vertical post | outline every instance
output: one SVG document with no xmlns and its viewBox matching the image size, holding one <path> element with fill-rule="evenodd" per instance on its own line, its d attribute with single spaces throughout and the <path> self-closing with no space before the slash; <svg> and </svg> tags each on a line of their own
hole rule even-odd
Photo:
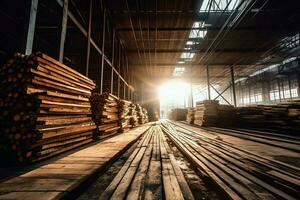
<svg viewBox="0 0 300 200">
<path fill-rule="evenodd" d="M 89 72 L 89 68 L 90 54 L 90 46 L 91 36 L 91 32 L 92 16 L 92 6 L 93 0 L 89 0 L 89 6 L 90 4 L 89 11 L 89 18 L 88 25 L 87 40 L 87 50 L 86 65 L 86 76 L 88 77 Z"/>
<path fill-rule="evenodd" d="M 121 63 L 121 47 L 120 42 L 118 46 L 119 46 L 119 47 L 118 62 L 119 60 L 118 65 L 118 74 L 119 72 L 118 79 L 118 84 L 117 87 L 118 85 L 117 92 L 118 99 L 120 96 L 120 76 L 121 70 L 120 72 L 121 67 L 120 69 Z"/>
<path fill-rule="evenodd" d="M 113 67 L 115 66 L 114 63 L 115 58 L 114 60 L 115 54 L 115 29 L 113 29 L 112 36 L 112 60 L 111 75 L 111 92 L 113 95 L 114 80 L 114 72 Z"/>
<path fill-rule="evenodd" d="M 206 65 L 207 79 L 208 94 L 208 99 L 211 100 L 210 86 L 210 80 L 209 73 L 209 69 L 208 65 Z"/>
<path fill-rule="evenodd" d="M 36 22 L 36 18 L 38 6 L 38 0 L 31 0 L 30 11 L 30 13 L 28 27 L 26 35 L 26 39 L 25 54 L 28 55 L 32 53 L 33 44 L 35 29 Z"/>
<path fill-rule="evenodd" d="M 280 78 L 278 78 L 277 81 L 278 88 L 279 96 L 279 101 L 281 102 L 282 97 L 281 96 L 280 82 Z"/>
<path fill-rule="evenodd" d="M 62 62 L 63 62 L 64 50 L 66 34 L 67 28 L 68 12 L 68 0 L 64 0 L 63 9 L 62 21 L 61 30 L 60 46 L 59 53 L 59 61 Z"/>
<path fill-rule="evenodd" d="M 100 93 L 104 92 L 103 91 L 103 81 L 104 65 L 105 47 L 105 34 L 106 30 L 105 32 L 106 28 L 106 11 L 104 8 L 103 15 L 103 22 L 102 26 L 103 25 L 102 46 L 102 55 L 101 70 L 101 77 L 100 81 L 101 79 L 100 88 Z"/>
<path fill-rule="evenodd" d="M 290 99 L 294 99 L 292 97 L 291 87 L 291 83 L 290 78 L 291 78 L 288 74 L 287 80 L 288 78 L 288 83 L 290 96 Z"/>
<path fill-rule="evenodd" d="M 230 70 L 231 72 L 231 77 L 232 89 L 233 101 L 235 108 L 237 104 L 236 103 L 236 95 L 235 84 L 234 73 L 234 69 L 232 65 Z"/>
</svg>

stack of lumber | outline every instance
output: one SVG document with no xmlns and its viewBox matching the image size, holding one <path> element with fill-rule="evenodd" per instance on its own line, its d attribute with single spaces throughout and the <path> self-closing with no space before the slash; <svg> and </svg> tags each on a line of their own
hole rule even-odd
<svg viewBox="0 0 300 200">
<path fill-rule="evenodd" d="M 125 132 L 129 130 L 132 126 L 130 124 L 130 119 L 129 110 L 131 103 L 130 101 L 123 100 L 119 100 L 118 103 L 118 110 L 119 120 L 120 132 Z"/>
<path fill-rule="evenodd" d="M 267 127 L 285 130 L 300 130 L 300 101 L 294 101 L 296 100 L 287 102 L 275 105 L 259 105 L 248 107 L 244 107 L 238 108 L 238 114 L 239 122 L 244 126 L 263 127 Z"/>
<path fill-rule="evenodd" d="M 149 122 L 149 118 L 147 109 L 145 108 L 143 108 L 143 124 Z"/>
<path fill-rule="evenodd" d="M 129 120 L 131 127 L 135 127 L 139 125 L 138 122 L 138 120 L 136 108 L 136 104 L 132 103 L 131 103 L 129 107 L 129 111 L 128 116 L 129 114 Z"/>
<path fill-rule="evenodd" d="M 172 120 L 177 121 L 186 121 L 187 113 L 187 109 L 185 108 L 174 108 L 174 110 L 173 108 L 169 114 L 169 118 Z"/>
<path fill-rule="evenodd" d="M 92 113 L 92 117 L 97 126 L 98 132 L 99 130 L 99 135 L 98 135 L 100 138 L 108 136 L 117 133 L 120 127 L 119 124 L 118 103 L 118 98 L 111 94 L 107 92 L 100 94 L 94 91 L 90 99 Z"/>
<path fill-rule="evenodd" d="M 148 122 L 148 116 L 147 111 L 144 107 L 143 109 L 139 104 L 136 104 L 136 109 L 138 121 L 139 124 L 144 124 Z"/>
<path fill-rule="evenodd" d="M 220 126 L 224 126 L 222 127 L 229 126 L 235 126 L 237 123 L 237 111 L 235 107 L 231 105 L 218 105 L 218 121 L 217 125 Z"/>
<path fill-rule="evenodd" d="M 25 56 L 21 54 L 17 54 L 2 67 L 0 73 L 0 111 L 2 150 L 0 154 L 6 157 L 5 163 L 12 162 L 17 163 L 21 163 L 37 161 L 71 149 L 89 142 L 93 140 L 93 132 L 96 127 L 89 115 L 90 115 L 90 108 L 89 99 L 91 92 L 95 87 L 94 82 L 76 71 L 46 55 L 41 53 L 37 53 L 29 56 Z"/>
<path fill-rule="evenodd" d="M 213 126 L 217 124 L 218 118 L 218 108 L 219 102 L 215 100 L 204 100 L 206 101 L 198 102 L 196 103 L 195 114 L 194 124 L 202 126 Z"/>
<path fill-rule="evenodd" d="M 188 108 L 187 114 L 187 118 L 185 119 L 187 119 L 187 123 L 192 124 L 194 124 L 195 111 L 194 108 L 190 107 L 192 108 Z"/>
</svg>

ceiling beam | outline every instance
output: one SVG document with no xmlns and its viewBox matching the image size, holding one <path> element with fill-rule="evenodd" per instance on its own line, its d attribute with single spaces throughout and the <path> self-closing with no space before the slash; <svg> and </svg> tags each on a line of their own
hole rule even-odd
<svg viewBox="0 0 300 200">
<path fill-rule="evenodd" d="M 205 53 L 206 51 L 206 49 L 197 49 L 193 50 L 183 49 L 145 49 L 140 49 L 140 51 L 144 51 L 150 53 Z M 265 52 L 270 49 L 266 49 L 248 48 L 237 49 L 233 48 L 226 48 L 222 49 L 217 49 L 212 52 L 229 53 L 256 53 Z M 126 49 L 126 52 L 129 53 L 136 53 L 139 51 L 136 49 Z"/>
</svg>

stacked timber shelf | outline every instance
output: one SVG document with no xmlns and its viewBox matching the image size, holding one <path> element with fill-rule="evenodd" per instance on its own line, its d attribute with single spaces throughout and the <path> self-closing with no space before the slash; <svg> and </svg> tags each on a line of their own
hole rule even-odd
<svg viewBox="0 0 300 200">
<path fill-rule="evenodd" d="M 92 108 L 92 117 L 97 126 L 98 134 L 100 138 L 108 136 L 117 133 L 120 128 L 119 122 L 118 105 L 118 98 L 115 96 L 107 92 L 102 93 L 102 94 L 95 92 L 93 92 L 92 97 L 91 95 L 90 100 Z"/>
<path fill-rule="evenodd" d="M 91 92 L 95 87 L 93 81 L 74 70 L 46 55 L 41 53 L 37 53 L 29 56 L 25 56 L 21 54 L 17 54 L 2 67 L 0 73 L 0 108 L 1 134 L 2 144 L 1 155 L 6 155 L 5 162 L 24 163 L 43 159 L 68 150 L 87 143 L 93 141 L 93 132 L 96 127 L 90 116 L 90 106 L 89 99 Z"/>
<path fill-rule="evenodd" d="M 119 100 L 118 103 L 118 110 L 119 120 L 120 132 L 125 132 L 129 130 L 132 126 L 130 124 L 130 119 L 129 110 L 131 102 L 129 101 L 123 100 Z"/>
<path fill-rule="evenodd" d="M 187 120 L 187 123 L 192 124 L 194 124 L 195 111 L 193 107 L 189 107 L 191 108 L 188 108 L 186 120 Z"/>
<path fill-rule="evenodd" d="M 215 100 L 203 100 L 205 101 L 197 102 L 196 104 L 194 120 L 194 124 L 202 126 L 213 126 L 217 124 L 218 118 L 218 108 L 219 102 Z"/>
</svg>

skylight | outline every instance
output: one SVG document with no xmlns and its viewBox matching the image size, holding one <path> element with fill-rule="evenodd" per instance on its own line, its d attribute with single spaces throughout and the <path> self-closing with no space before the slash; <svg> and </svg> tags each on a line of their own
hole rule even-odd
<svg viewBox="0 0 300 200">
<path fill-rule="evenodd" d="M 210 11 L 219 12 L 226 10 L 227 11 L 231 11 L 235 9 L 238 4 L 240 0 L 204 0 L 200 9 L 199 12 L 206 12 Z"/>
<path fill-rule="evenodd" d="M 182 76 L 185 71 L 185 68 L 183 67 L 177 67 L 174 69 L 173 76 L 179 77 L 177 76 Z"/>
</svg>

